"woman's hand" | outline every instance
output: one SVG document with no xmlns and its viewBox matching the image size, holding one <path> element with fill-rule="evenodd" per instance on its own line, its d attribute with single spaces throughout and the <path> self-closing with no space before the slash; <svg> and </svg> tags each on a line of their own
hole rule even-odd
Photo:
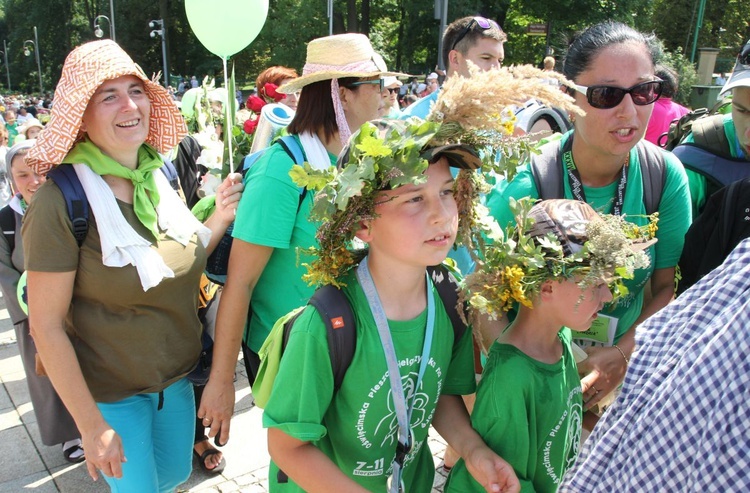
<svg viewBox="0 0 750 493">
<path fill-rule="evenodd" d="M 611 393 L 622 381 L 627 369 L 627 363 L 621 352 L 615 347 L 592 347 L 585 350 L 589 357 L 578 364 L 578 373 L 585 376 L 581 379 L 584 405 L 585 410 L 591 409 L 604 397 Z"/>
<path fill-rule="evenodd" d="M 203 425 L 210 428 L 208 435 L 211 438 L 216 437 L 215 442 L 217 446 L 224 446 L 229 441 L 231 420 L 233 415 L 235 402 L 235 391 L 232 380 L 221 380 L 218 378 L 210 378 L 204 389 L 200 404 L 197 410 L 197 417 L 202 420 Z"/>
<path fill-rule="evenodd" d="M 102 421 L 92 432 L 82 432 L 82 443 L 86 456 L 86 463 L 89 474 L 94 481 L 98 480 L 98 469 L 107 477 L 122 478 L 122 463 L 126 461 L 120 437 L 106 422 Z"/>
<path fill-rule="evenodd" d="M 216 209 L 215 214 L 219 216 L 223 222 L 229 225 L 235 218 L 238 205 L 244 189 L 244 185 L 242 182 L 242 176 L 238 173 L 230 173 L 217 188 L 216 195 Z"/>
</svg>

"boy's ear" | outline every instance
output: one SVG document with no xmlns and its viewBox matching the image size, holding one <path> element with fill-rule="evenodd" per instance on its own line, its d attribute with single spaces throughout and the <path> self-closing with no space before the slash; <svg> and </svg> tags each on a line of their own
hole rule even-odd
<svg viewBox="0 0 750 493">
<path fill-rule="evenodd" d="M 547 301 L 554 292 L 555 288 L 553 284 L 555 281 L 549 279 L 544 281 L 540 286 L 539 296 L 542 301 Z"/>
<path fill-rule="evenodd" d="M 371 227 L 371 222 L 363 220 L 359 224 L 359 228 L 355 234 L 357 238 L 366 243 L 368 243 L 372 240 Z"/>
</svg>

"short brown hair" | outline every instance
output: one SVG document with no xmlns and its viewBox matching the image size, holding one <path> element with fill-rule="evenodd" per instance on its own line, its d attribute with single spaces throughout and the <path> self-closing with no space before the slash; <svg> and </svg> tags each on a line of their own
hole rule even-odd
<svg viewBox="0 0 750 493">
<path fill-rule="evenodd" d="M 443 35 L 442 59 L 445 67 L 449 67 L 449 53 L 454 49 L 466 56 L 469 50 L 482 38 L 490 38 L 502 43 L 507 40 L 507 36 L 495 21 L 487 19 L 493 25 L 488 29 L 477 29 L 478 25 L 474 20 L 475 16 L 469 16 L 457 20 L 448 25 Z"/>
<path fill-rule="evenodd" d="M 270 66 L 259 74 L 256 80 L 256 87 L 259 91 L 266 83 L 271 83 L 280 86 L 282 82 L 288 79 L 295 79 L 299 77 L 298 73 L 294 69 L 283 66 Z"/>
<path fill-rule="evenodd" d="M 287 129 L 290 134 L 300 134 L 307 131 L 313 133 L 322 130 L 326 139 L 329 140 L 335 136 L 338 130 L 331 92 L 331 80 L 328 79 L 308 84 L 302 88 L 294 118 Z M 344 87 L 360 79 L 353 77 L 338 79 L 339 86 Z"/>
</svg>

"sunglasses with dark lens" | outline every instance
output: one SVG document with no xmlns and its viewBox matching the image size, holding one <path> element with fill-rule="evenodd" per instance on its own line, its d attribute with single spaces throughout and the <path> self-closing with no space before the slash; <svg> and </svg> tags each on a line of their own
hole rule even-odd
<svg viewBox="0 0 750 493">
<path fill-rule="evenodd" d="M 747 68 L 750 68 L 750 43 L 747 43 L 740 52 L 738 56 L 737 62 Z"/>
<path fill-rule="evenodd" d="M 398 93 L 399 92 L 399 88 L 390 88 L 386 89 L 388 90 L 390 94 Z"/>
<path fill-rule="evenodd" d="M 502 30 L 498 24 L 493 20 L 482 17 L 474 17 L 461 32 L 451 46 L 451 50 L 455 50 L 456 47 L 473 28 L 475 24 L 484 31 L 490 29 L 494 27 L 502 32 Z"/>
<path fill-rule="evenodd" d="M 576 91 L 586 95 L 588 103 L 594 108 L 603 109 L 610 109 L 619 105 L 623 100 L 626 94 L 630 94 L 634 104 L 642 106 L 652 104 L 658 99 L 661 94 L 663 86 L 663 81 L 659 80 L 654 80 L 640 83 L 626 89 L 621 87 L 604 85 L 585 86 L 581 85 L 575 85 Z"/>
<path fill-rule="evenodd" d="M 351 87 L 363 85 L 375 85 L 375 84 L 379 85 L 379 91 L 383 93 L 384 87 L 384 79 L 380 78 L 380 79 L 360 81 L 354 82 L 347 85 L 347 87 Z"/>
</svg>

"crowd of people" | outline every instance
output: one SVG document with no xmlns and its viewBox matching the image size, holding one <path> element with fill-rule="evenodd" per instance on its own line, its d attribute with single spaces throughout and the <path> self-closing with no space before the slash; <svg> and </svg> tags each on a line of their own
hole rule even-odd
<svg viewBox="0 0 750 493">
<path fill-rule="evenodd" d="M 431 425 L 445 438 L 445 492 L 608 491 L 687 490 L 697 476 L 705 487 L 739 492 L 750 487 L 746 466 L 747 426 L 741 418 L 747 404 L 746 283 L 750 130 L 750 42 L 743 47 L 721 93 L 729 97 L 729 112 L 697 120 L 672 153 L 663 149 L 664 134 L 691 111 L 672 101 L 680 82 L 674 70 L 662 64 L 657 37 L 608 20 L 574 36 L 556 73 L 554 57 L 545 57 L 542 67 L 502 67 L 508 36 L 494 20 L 476 16 L 449 23 L 443 35 L 442 70 L 419 79 L 390 69 L 363 33 L 333 35 L 309 41 L 303 71 L 275 65 L 262 71 L 233 123 L 226 121 L 228 91 L 185 78 L 175 91 L 158 85 L 112 40 L 95 41 L 75 48 L 67 57 L 53 98 L 4 97 L 0 172 L 0 287 L 14 325 L 42 440 L 120 492 L 173 491 L 190 476 L 193 458 L 206 474 L 220 474 L 227 461 L 220 449 L 229 439 L 234 407 L 235 366 L 240 352 L 253 390 L 272 381 L 263 403 L 270 459 L 269 491 L 431 491 L 436 472 L 426 438 Z M 556 112 L 545 138 L 515 124 L 527 101 Z M 240 132 L 259 150 L 226 172 L 222 142 Z M 697 398 L 694 388 L 713 396 L 723 376 L 732 374 L 732 397 Z M 281 107 L 284 125 L 270 124 L 266 105 Z M 218 276 L 209 268 L 221 257 L 226 269 Z M 724 159 L 702 165 L 702 155 Z"/>
</svg>

